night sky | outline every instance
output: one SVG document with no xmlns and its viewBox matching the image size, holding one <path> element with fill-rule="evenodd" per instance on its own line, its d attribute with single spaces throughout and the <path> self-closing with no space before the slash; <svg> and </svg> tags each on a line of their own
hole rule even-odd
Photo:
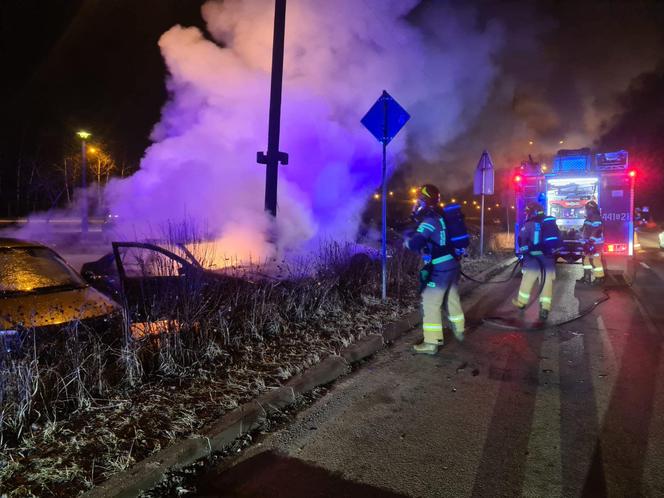
<svg viewBox="0 0 664 498">
<path fill-rule="evenodd" d="M 551 152 L 561 138 L 575 137 L 586 145 L 608 149 L 627 148 L 647 179 L 639 201 L 656 204 L 662 182 L 664 143 L 664 2 L 630 1 L 509 2 L 477 1 L 474 6 L 477 26 L 498 21 L 503 28 L 505 45 L 496 61 L 501 71 L 478 120 L 440 152 L 440 161 L 468 163 L 486 146 L 506 165 L 515 165 L 530 152 L 523 142 L 524 130 L 540 145 L 542 154 Z M 165 68 L 156 41 L 175 23 L 204 29 L 199 0 L 51 0 L 38 2 L 3 0 L 0 4 L 0 58 L 3 76 L 0 82 L 3 116 L 0 126 L 0 215 L 17 215 L 31 209 L 49 207 L 22 191 L 17 193 L 17 181 L 23 186 L 35 173 L 47 178 L 49 169 L 77 146 L 72 134 L 79 128 L 91 128 L 117 160 L 129 169 L 136 168 L 167 97 Z M 417 180 L 431 159 L 412 158 L 410 168 Z M 411 21 L 428 29 L 419 12 L 437 2 L 427 1 L 410 16 Z M 581 117 L 581 108 L 592 108 L 599 111 Z M 580 119 L 595 120 L 581 129 Z"/>
</svg>

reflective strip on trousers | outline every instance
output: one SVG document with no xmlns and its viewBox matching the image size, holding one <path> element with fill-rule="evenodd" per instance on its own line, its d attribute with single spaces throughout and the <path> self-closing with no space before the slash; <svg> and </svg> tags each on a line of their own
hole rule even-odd
<svg viewBox="0 0 664 498">
<path fill-rule="evenodd" d="M 519 294 L 519 298 L 524 300 L 527 301 L 528 301 L 530 297 L 530 293 L 521 292 L 520 290 Z"/>
<path fill-rule="evenodd" d="M 423 330 L 426 331 L 442 331 L 442 324 L 440 323 L 424 323 L 423 326 Z"/>
<path fill-rule="evenodd" d="M 549 297 L 544 296 L 540 297 L 540 302 L 543 303 L 550 303 L 552 302 L 552 298 L 550 297 Z"/>
<path fill-rule="evenodd" d="M 589 270 L 593 269 L 593 266 L 591 265 L 583 265 L 583 269 L 585 270 Z"/>
</svg>

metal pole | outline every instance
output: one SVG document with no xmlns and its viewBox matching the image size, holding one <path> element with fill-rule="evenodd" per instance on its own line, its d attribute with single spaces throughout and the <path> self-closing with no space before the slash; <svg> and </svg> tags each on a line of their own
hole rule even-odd
<svg viewBox="0 0 664 498">
<path fill-rule="evenodd" d="M 382 237 L 381 252 L 382 274 L 382 288 L 381 297 L 384 302 L 387 296 L 387 263 L 386 248 L 387 226 L 387 196 L 388 194 L 386 176 L 386 151 L 389 119 L 388 121 L 388 95 L 384 89 L 382 96 L 383 100 L 384 121 L 382 147 Z"/>
<path fill-rule="evenodd" d="M 482 172 L 482 186 L 481 209 L 481 218 L 480 225 L 481 223 L 480 232 L 480 257 L 483 257 L 484 247 L 484 216 L 485 194 L 484 196 L 485 188 L 485 170 L 483 167 Z"/>
<path fill-rule="evenodd" d="M 381 296 L 383 301 L 386 300 L 387 290 L 387 262 L 386 251 L 387 221 L 386 213 L 387 211 L 387 193 L 386 170 L 386 144 L 383 140 L 382 173 L 382 235 L 381 252 L 382 274 L 382 291 Z"/>
<path fill-rule="evenodd" d="M 88 234 L 88 208 L 87 185 L 87 153 L 86 140 L 82 139 L 82 167 L 81 183 L 82 187 L 81 226 L 81 230 L 83 234 Z"/>
<path fill-rule="evenodd" d="M 273 44 L 271 78 L 271 86 L 269 116 L 268 146 L 266 154 L 258 153 L 258 162 L 266 165 L 265 210 L 270 212 L 276 218 L 277 200 L 278 168 L 280 163 L 287 164 L 287 156 L 279 151 L 280 126 L 284 49 L 286 4 L 286 0 L 275 0 L 275 10 Z"/>
</svg>

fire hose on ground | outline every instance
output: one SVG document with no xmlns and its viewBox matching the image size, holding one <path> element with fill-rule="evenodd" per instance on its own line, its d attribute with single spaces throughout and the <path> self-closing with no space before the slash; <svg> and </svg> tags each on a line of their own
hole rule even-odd
<svg viewBox="0 0 664 498">
<path fill-rule="evenodd" d="M 501 322 L 506 320 L 506 317 L 496 316 L 483 317 L 478 323 L 471 325 L 471 328 L 475 328 L 482 324 L 485 324 L 491 327 L 509 330 L 538 331 L 562 326 L 582 318 L 592 312 L 598 306 L 611 298 L 607 291 L 603 289 L 603 296 L 595 301 L 575 315 L 562 321 L 553 323 L 537 322 L 537 325 L 533 327 L 526 327 L 507 324 Z M 546 271 L 543 262 L 538 258 L 534 258 L 538 263 L 540 271 L 540 275 L 538 289 L 534 296 L 519 313 L 523 313 L 536 302 L 544 287 L 546 279 Z M 502 284 L 511 281 L 516 275 L 518 270 L 522 265 L 522 260 L 520 257 L 514 264 L 512 271 L 507 279 L 492 281 L 480 281 L 468 275 L 461 271 L 461 275 L 468 280 L 481 284 Z"/>
</svg>

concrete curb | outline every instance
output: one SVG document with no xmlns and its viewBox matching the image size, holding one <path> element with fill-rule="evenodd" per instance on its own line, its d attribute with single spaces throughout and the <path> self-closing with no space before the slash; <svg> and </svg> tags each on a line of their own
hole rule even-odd
<svg viewBox="0 0 664 498">
<path fill-rule="evenodd" d="M 369 334 L 355 343 L 347 347 L 341 352 L 341 356 L 347 363 L 352 364 L 360 361 L 372 355 L 384 347 L 385 341 L 382 334 Z"/>
<path fill-rule="evenodd" d="M 292 387 L 296 395 L 300 395 L 308 392 L 319 386 L 327 384 L 348 372 L 349 368 L 348 364 L 341 356 L 331 355 L 326 358 L 318 364 L 310 368 L 288 381 L 286 385 Z"/>
<path fill-rule="evenodd" d="M 421 323 L 421 312 L 417 310 L 410 313 L 399 321 L 387 324 L 383 327 L 380 334 L 370 334 L 342 350 L 339 356 L 332 355 L 288 381 L 285 386 L 263 393 L 256 399 L 238 407 L 204 428 L 201 435 L 177 442 L 134 465 L 127 470 L 116 475 L 81 496 L 87 498 L 128 498 L 138 496 L 141 492 L 153 488 L 169 471 L 180 469 L 229 446 L 239 437 L 259 427 L 268 415 L 289 405 L 295 401 L 296 396 L 304 394 L 319 386 L 328 384 L 349 372 L 351 364 L 358 362 L 376 353 Z M 501 262 L 474 277 L 483 280 L 514 262 L 515 257 Z M 461 285 L 461 294 L 467 294 L 480 284 L 466 280 Z"/>
</svg>

